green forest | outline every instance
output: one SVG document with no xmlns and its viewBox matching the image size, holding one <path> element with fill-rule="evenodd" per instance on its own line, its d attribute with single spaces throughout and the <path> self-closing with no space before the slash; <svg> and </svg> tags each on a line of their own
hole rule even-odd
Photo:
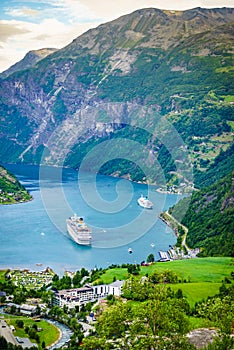
<svg viewBox="0 0 234 350">
<path fill-rule="evenodd" d="M 234 231 L 234 207 L 233 203 L 234 193 L 234 172 L 232 172 L 212 185 L 192 194 L 191 198 L 186 197 L 168 211 L 184 225 L 188 228 L 188 232 L 186 240 L 189 247 L 193 248 L 197 247 L 200 248 L 199 256 L 233 256 L 234 252 L 234 241 L 233 237 Z M 181 221 L 181 214 L 188 205 L 188 209 Z"/>
<path fill-rule="evenodd" d="M 0 166 L 0 204 L 10 204 L 28 201 L 32 199 L 32 197 L 20 183 L 15 176 L 7 171 L 4 167 Z"/>
</svg>

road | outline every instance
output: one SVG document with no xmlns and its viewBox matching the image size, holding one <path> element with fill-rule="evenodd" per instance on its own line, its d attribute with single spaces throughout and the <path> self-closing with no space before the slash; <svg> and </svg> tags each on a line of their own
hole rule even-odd
<svg viewBox="0 0 234 350">
<path fill-rule="evenodd" d="M 171 215 L 170 215 L 168 211 L 166 211 L 166 213 L 171 219 L 173 221 L 179 226 L 181 226 L 184 230 L 185 234 L 183 236 L 182 243 L 181 245 L 185 247 L 188 252 L 190 251 L 190 248 L 187 246 L 186 239 L 188 231 L 188 228 L 187 227 L 183 225 L 178 221 Z"/>
<path fill-rule="evenodd" d="M 12 332 L 10 328 L 4 320 L 1 320 L 0 325 L 0 336 L 3 336 L 7 341 L 7 342 L 11 343 L 15 345 L 19 345 L 19 344 L 16 340 L 12 333 Z"/>
</svg>

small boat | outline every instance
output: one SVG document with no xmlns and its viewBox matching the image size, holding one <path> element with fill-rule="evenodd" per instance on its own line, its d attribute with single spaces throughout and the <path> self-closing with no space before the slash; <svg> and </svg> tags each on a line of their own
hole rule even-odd
<svg viewBox="0 0 234 350">
<path fill-rule="evenodd" d="M 133 250 L 132 252 L 132 248 L 128 248 L 129 255 L 130 254 L 132 254 Z"/>
<path fill-rule="evenodd" d="M 147 209 L 152 209 L 153 207 L 153 203 L 145 196 L 141 195 L 140 199 L 139 197 L 137 201 L 140 206 Z"/>
</svg>

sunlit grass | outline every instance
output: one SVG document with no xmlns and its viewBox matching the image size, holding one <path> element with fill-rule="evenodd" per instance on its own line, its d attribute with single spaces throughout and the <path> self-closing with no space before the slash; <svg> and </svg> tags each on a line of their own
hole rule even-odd
<svg viewBox="0 0 234 350">
<path fill-rule="evenodd" d="M 195 305 L 195 303 L 207 298 L 207 297 L 211 297 L 219 293 L 219 288 L 220 288 L 222 284 L 220 283 L 213 283 L 205 282 L 203 283 L 191 283 L 175 284 L 171 284 L 170 286 L 173 291 L 177 291 L 178 289 L 182 289 L 183 294 L 187 299 L 191 307 Z"/>
<path fill-rule="evenodd" d="M 38 328 L 41 328 L 41 331 L 37 332 L 40 338 L 40 343 L 44 341 L 46 346 L 48 346 L 55 342 L 59 339 L 60 333 L 59 329 L 53 325 L 48 322 L 41 320 L 37 322 L 34 320 L 30 318 L 22 316 L 20 316 L 4 315 L 6 321 L 7 321 L 8 325 L 13 325 L 15 329 L 14 334 L 14 336 L 24 337 L 28 337 L 27 333 L 25 331 L 25 327 L 29 326 L 29 328 L 33 326 L 33 324 L 36 324 Z M 21 320 L 25 323 L 23 328 L 19 328 L 16 323 L 17 320 Z M 33 342 L 32 338 L 31 341 Z"/>
</svg>

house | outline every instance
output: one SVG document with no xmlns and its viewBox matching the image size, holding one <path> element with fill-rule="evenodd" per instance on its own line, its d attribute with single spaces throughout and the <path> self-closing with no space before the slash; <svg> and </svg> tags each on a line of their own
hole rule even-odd
<svg viewBox="0 0 234 350">
<path fill-rule="evenodd" d="M 170 261 L 170 258 L 167 252 L 163 251 L 159 251 L 160 260 L 158 261 L 163 262 Z"/>
<path fill-rule="evenodd" d="M 35 306 L 24 304 L 23 303 L 20 307 L 20 313 L 31 316 L 35 315 L 37 307 Z"/>
</svg>

